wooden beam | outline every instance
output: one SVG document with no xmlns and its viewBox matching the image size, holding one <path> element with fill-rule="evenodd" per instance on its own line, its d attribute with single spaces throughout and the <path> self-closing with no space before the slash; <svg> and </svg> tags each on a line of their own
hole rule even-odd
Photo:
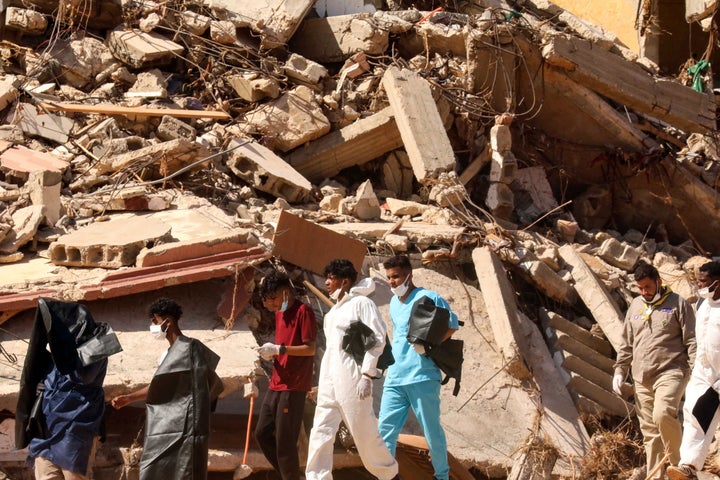
<svg viewBox="0 0 720 480">
<path fill-rule="evenodd" d="M 108 115 L 126 115 L 149 116 L 164 116 L 166 115 L 178 118 L 208 118 L 218 120 L 228 120 L 232 117 L 227 113 L 222 111 L 191 110 L 185 109 L 168 109 L 133 107 L 125 107 L 107 104 L 90 105 L 65 103 L 61 102 L 41 102 L 39 105 L 49 111 L 61 111 L 73 113 L 103 114 Z"/>
</svg>

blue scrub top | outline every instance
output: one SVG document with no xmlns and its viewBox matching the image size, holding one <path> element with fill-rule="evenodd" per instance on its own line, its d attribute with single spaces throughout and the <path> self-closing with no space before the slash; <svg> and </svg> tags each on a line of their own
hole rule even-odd
<svg viewBox="0 0 720 480">
<path fill-rule="evenodd" d="M 418 287 L 409 294 L 403 304 L 396 295 L 391 298 L 389 311 L 393 326 L 392 352 L 396 362 L 388 368 L 384 385 L 389 386 L 398 386 L 414 384 L 430 380 L 442 381 L 442 372 L 430 358 L 419 354 L 413 349 L 407 339 L 410 316 L 413 304 L 422 297 L 428 297 L 438 306 L 450 310 L 449 329 L 459 329 L 458 316 L 451 310 L 449 305 L 440 295 L 433 291 Z"/>
</svg>

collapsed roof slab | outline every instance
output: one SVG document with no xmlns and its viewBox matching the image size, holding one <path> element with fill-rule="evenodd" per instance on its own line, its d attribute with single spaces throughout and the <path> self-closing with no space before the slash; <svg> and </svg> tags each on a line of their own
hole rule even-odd
<svg viewBox="0 0 720 480">
<path fill-rule="evenodd" d="M 455 165 L 455 155 L 438 110 L 428 82 L 413 71 L 406 69 L 401 70 L 391 65 L 383 76 L 382 83 L 395 116 L 396 122 L 416 178 L 421 182 L 443 172 L 451 171 Z"/>
<path fill-rule="evenodd" d="M 566 71 L 570 78 L 607 97 L 629 108 L 661 120 L 688 132 L 706 133 L 715 129 L 715 101 L 712 94 L 698 92 L 675 81 L 652 76 L 637 63 L 629 62 L 621 56 L 594 46 L 592 42 L 579 38 L 562 35 L 558 35 L 549 39 L 541 52 L 548 64 Z"/>
<path fill-rule="evenodd" d="M 337 175 L 342 169 L 366 163 L 384 154 L 402 146 L 402 138 L 395 122 L 392 107 L 388 107 L 372 115 L 361 119 L 339 130 L 330 133 L 293 151 L 286 159 L 295 169 L 312 182 L 319 183 L 324 179 Z"/>
<path fill-rule="evenodd" d="M 404 222 L 395 233 L 399 235 L 404 235 L 412 242 L 418 244 L 427 246 L 437 244 L 452 244 L 456 236 L 463 232 L 465 228 L 448 225 L 440 225 L 423 222 Z M 343 222 L 339 223 L 325 225 L 327 228 L 346 235 L 351 235 L 374 242 L 382 238 L 395 224 L 391 222 L 368 222 L 356 223 Z"/>
</svg>

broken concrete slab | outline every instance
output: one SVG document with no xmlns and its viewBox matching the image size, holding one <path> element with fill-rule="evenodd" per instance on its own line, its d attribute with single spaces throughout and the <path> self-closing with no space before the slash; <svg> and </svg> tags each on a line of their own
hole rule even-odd
<svg viewBox="0 0 720 480">
<path fill-rule="evenodd" d="M 141 250 L 136 259 L 136 267 L 143 268 L 157 266 L 180 261 L 213 256 L 219 254 L 244 250 L 253 245 L 247 245 L 247 241 L 257 242 L 245 232 L 233 235 L 222 235 L 217 237 L 158 244 Z"/>
<path fill-rule="evenodd" d="M 151 69 L 151 70 L 140 72 L 137 74 L 135 83 L 125 92 L 125 97 L 130 98 L 165 98 L 168 96 L 167 87 L 167 81 L 164 74 L 158 69 Z"/>
<path fill-rule="evenodd" d="M 231 75 L 226 78 L 230 85 L 241 98 L 249 102 L 256 102 L 266 98 L 277 98 L 280 94 L 280 89 L 277 81 L 273 78 L 261 76 L 256 72 L 246 72 L 238 75 Z"/>
<path fill-rule="evenodd" d="M 394 113 L 398 128 L 415 175 L 419 181 L 426 181 L 443 172 L 451 171 L 455 165 L 455 155 L 439 114 L 428 82 L 410 69 L 401 70 L 391 65 L 384 74 L 382 82 Z"/>
<path fill-rule="evenodd" d="M 154 65 L 163 65 L 168 63 L 174 58 L 184 53 L 184 47 L 155 32 L 145 32 L 135 29 L 126 30 L 122 25 L 108 33 L 106 43 L 114 57 L 133 68 L 142 68 Z"/>
<path fill-rule="evenodd" d="M 614 348 L 618 350 L 622 342 L 622 333 L 624 329 L 624 318 L 618 307 L 601 282 L 597 279 L 592 271 L 571 245 L 565 245 L 559 248 L 558 252 L 570 271 L 575 281 L 575 289 Z"/>
<path fill-rule="evenodd" d="M 269 102 L 246 114 L 245 120 L 255 131 L 264 135 L 269 147 L 278 149 L 285 152 L 323 136 L 330 131 L 331 125 L 319 105 L 312 90 L 305 86 L 298 86 L 273 101 Z"/>
<path fill-rule="evenodd" d="M 530 194 L 534 206 L 539 213 L 538 216 L 545 213 L 549 212 L 558 207 L 558 204 L 555 198 L 544 168 L 540 166 L 536 166 L 518 169 L 515 175 L 515 179 L 522 188 L 524 190 Z"/>
<path fill-rule="evenodd" d="M 32 136 L 37 136 L 62 144 L 67 142 L 75 124 L 74 120 L 67 117 L 45 112 L 40 113 L 33 104 L 19 103 L 12 122 L 12 123 L 18 125 L 25 134 Z"/>
<path fill-rule="evenodd" d="M 596 335 L 556 313 L 543 308 L 539 309 L 539 316 L 543 326 L 549 326 L 557 330 L 564 332 L 580 342 L 606 356 L 611 359 L 613 352 L 613 346 L 605 339 Z"/>
<path fill-rule="evenodd" d="M 235 138 L 228 145 L 228 149 L 232 149 L 228 155 L 227 164 L 234 173 L 258 190 L 283 198 L 291 203 L 301 202 L 307 199 L 312 188 L 312 184 L 296 170 L 270 150 L 256 142 Z"/>
<path fill-rule="evenodd" d="M 27 180 L 30 173 L 37 171 L 54 171 L 62 173 L 69 167 L 70 163 L 52 154 L 38 151 L 27 148 L 23 146 L 13 146 L 9 143 L 0 141 L 0 169 L 5 175 L 18 178 L 23 181 Z"/>
<path fill-rule="evenodd" d="M 318 84 L 322 78 L 328 76 L 328 70 L 320 64 L 295 53 L 291 53 L 284 66 L 284 73 L 290 78 L 301 83 L 314 84 Z"/>
<path fill-rule="evenodd" d="M 634 110 L 662 120 L 688 132 L 704 133 L 715 129 L 715 102 L 713 97 L 705 93 L 698 92 L 677 82 L 654 77 L 646 72 L 640 65 L 629 62 L 621 56 L 593 46 L 591 41 L 564 35 L 558 35 L 549 40 L 543 49 L 543 56 L 550 65 L 565 70 L 569 77 L 601 94 Z M 615 73 L 610 78 L 606 73 L 610 71 Z"/>
<path fill-rule="evenodd" d="M 603 242 L 597 254 L 597 255 L 610 264 L 629 272 L 632 271 L 640 258 L 642 252 L 638 249 L 627 244 L 620 242 L 614 238 L 610 237 Z"/>
<path fill-rule="evenodd" d="M 197 160 L 210 156 L 209 149 L 196 142 L 192 142 L 182 138 L 160 143 L 114 156 L 104 158 L 99 162 L 95 163 L 90 170 L 91 174 L 98 175 L 116 172 L 131 165 L 139 170 L 145 170 L 152 177 L 169 175 Z M 203 168 L 201 164 L 194 168 Z"/>
<path fill-rule="evenodd" d="M 47 19 L 42 13 L 29 9 L 13 7 L 7 7 L 5 11 L 5 26 L 10 29 L 19 31 L 28 35 L 42 35 L 46 30 L 48 23 Z"/>
<path fill-rule="evenodd" d="M 139 216 L 137 217 L 111 219 L 107 222 L 97 222 L 60 237 L 54 242 L 50 244 L 49 250 L 50 260 L 57 265 L 111 268 L 118 268 L 135 264 L 137 256 L 142 249 L 149 245 L 170 240 L 171 226 L 158 221 Z"/>
<path fill-rule="evenodd" d="M 351 260 L 357 271 L 361 271 L 366 249 L 365 243 L 303 219 L 288 212 L 282 211 L 279 218 L 273 239 L 273 255 L 295 265 L 321 275 L 326 265 L 334 259 L 343 258 Z"/>
<path fill-rule="evenodd" d="M 63 209 L 61 203 L 60 198 L 62 174 L 56 171 L 47 170 L 45 171 L 37 171 L 30 173 L 26 187 L 29 191 L 31 203 L 34 205 L 43 207 L 43 215 L 47 224 L 54 225 L 60 218 Z"/>
<path fill-rule="evenodd" d="M 401 150 L 397 150 L 387 155 L 382 165 L 381 181 L 385 189 L 395 192 L 399 198 L 408 198 L 413 192 L 413 185 L 414 177 L 412 169 L 407 153 Z M 399 131 L 395 128 L 397 134 L 399 139 Z"/>
<path fill-rule="evenodd" d="M 410 241 L 416 244 L 419 249 L 423 250 L 434 244 L 452 244 L 456 236 L 463 232 L 463 228 L 445 224 L 441 225 L 424 222 L 404 222 L 397 231 L 393 232 L 394 233 L 407 236 Z M 394 224 L 387 222 L 366 222 L 358 223 L 340 222 L 342 223 L 328 224 L 327 228 L 346 235 L 352 235 L 373 242 L 373 243 L 382 238 Z"/>
<path fill-rule="evenodd" d="M 187 9 L 186 11 L 182 12 L 180 16 L 183 27 L 190 33 L 196 35 L 201 36 L 206 32 L 210 25 L 212 19 L 209 17 Z"/>
<path fill-rule="evenodd" d="M 392 215 L 399 216 L 409 215 L 412 216 L 420 215 L 430 207 L 426 205 L 416 202 L 399 200 L 391 197 L 386 198 L 386 204 Z"/>
<path fill-rule="evenodd" d="M 573 287 L 567 283 L 554 271 L 545 263 L 539 260 L 520 262 L 521 268 L 526 271 L 531 281 L 546 295 L 555 300 L 569 305 L 573 305 L 577 299 L 577 295 Z"/>
<path fill-rule="evenodd" d="M 100 40 L 88 35 L 81 38 L 68 40 L 61 38 L 51 44 L 51 48 L 46 58 L 51 58 L 60 65 L 61 80 L 76 88 L 83 89 L 97 84 L 97 77 L 107 70 L 112 70 L 118 63 L 106 45 Z"/>
<path fill-rule="evenodd" d="M 288 162 L 300 173 L 313 183 L 319 183 L 324 179 L 338 174 L 342 169 L 357 165 L 361 165 L 402 146 L 402 139 L 390 106 L 368 117 L 363 118 L 339 130 L 332 132 L 313 142 L 291 153 L 287 158 Z"/>
<path fill-rule="evenodd" d="M 13 228 L 5 235 L 5 237 L 0 244 L 0 253 L 5 254 L 10 254 L 15 252 L 33 238 L 43 218 L 43 205 L 34 205 L 16 210 L 12 215 Z"/>
<path fill-rule="evenodd" d="M 300 0 L 289 2 L 282 0 L 205 0 L 217 15 L 232 22 L 238 27 L 249 27 L 262 35 L 261 49 L 267 50 L 285 45 L 293 36 L 313 4 L 315 0 Z"/>
<path fill-rule="evenodd" d="M 508 371 L 512 376 L 522 379 L 528 378 L 531 374 L 525 362 L 529 360 L 523 358 L 518 343 L 518 337 L 520 330 L 520 313 L 516 303 L 514 289 L 507 278 L 507 274 L 499 258 L 487 247 L 473 249 L 472 257 L 481 290 L 492 326 L 495 342 L 499 348 Z"/>
<path fill-rule="evenodd" d="M 371 56 L 384 54 L 389 44 L 389 32 L 379 26 L 375 19 L 370 14 L 357 14 L 328 17 L 324 18 L 309 18 L 304 20 L 290 43 L 291 50 L 305 57 L 320 63 L 342 62 L 356 53 L 361 52 Z"/>
</svg>

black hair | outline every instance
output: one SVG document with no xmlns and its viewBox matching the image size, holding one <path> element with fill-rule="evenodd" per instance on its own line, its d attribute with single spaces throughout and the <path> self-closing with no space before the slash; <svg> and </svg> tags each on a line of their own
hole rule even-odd
<svg viewBox="0 0 720 480">
<path fill-rule="evenodd" d="M 406 255 L 399 254 L 390 258 L 383 263 L 383 266 L 386 270 L 392 268 L 400 268 L 409 272 L 412 268 L 409 257 Z"/>
<path fill-rule="evenodd" d="M 658 270 L 653 266 L 645 262 L 641 262 L 636 268 L 634 272 L 634 277 L 635 281 L 639 281 L 646 278 L 649 278 L 653 280 L 659 280 L 660 276 Z"/>
<path fill-rule="evenodd" d="M 699 267 L 699 271 L 704 272 L 711 278 L 716 279 L 720 279 L 720 262 L 715 261 L 711 261 L 706 263 Z"/>
<path fill-rule="evenodd" d="M 273 270 L 261 280 L 259 287 L 259 293 L 261 298 L 264 299 L 270 296 L 282 288 L 286 287 L 291 288 L 291 283 L 289 278 L 287 275 L 276 270 Z"/>
<path fill-rule="evenodd" d="M 175 300 L 167 298 L 159 298 L 152 303 L 148 308 L 148 313 L 150 317 L 157 315 L 161 317 L 166 317 L 166 316 L 174 318 L 177 322 L 182 315 L 182 308 Z"/>
<path fill-rule="evenodd" d="M 338 278 L 343 279 L 349 279 L 352 285 L 356 282 L 357 276 L 358 274 L 352 262 L 346 259 L 334 259 L 324 269 L 323 276 L 333 275 Z"/>
</svg>

